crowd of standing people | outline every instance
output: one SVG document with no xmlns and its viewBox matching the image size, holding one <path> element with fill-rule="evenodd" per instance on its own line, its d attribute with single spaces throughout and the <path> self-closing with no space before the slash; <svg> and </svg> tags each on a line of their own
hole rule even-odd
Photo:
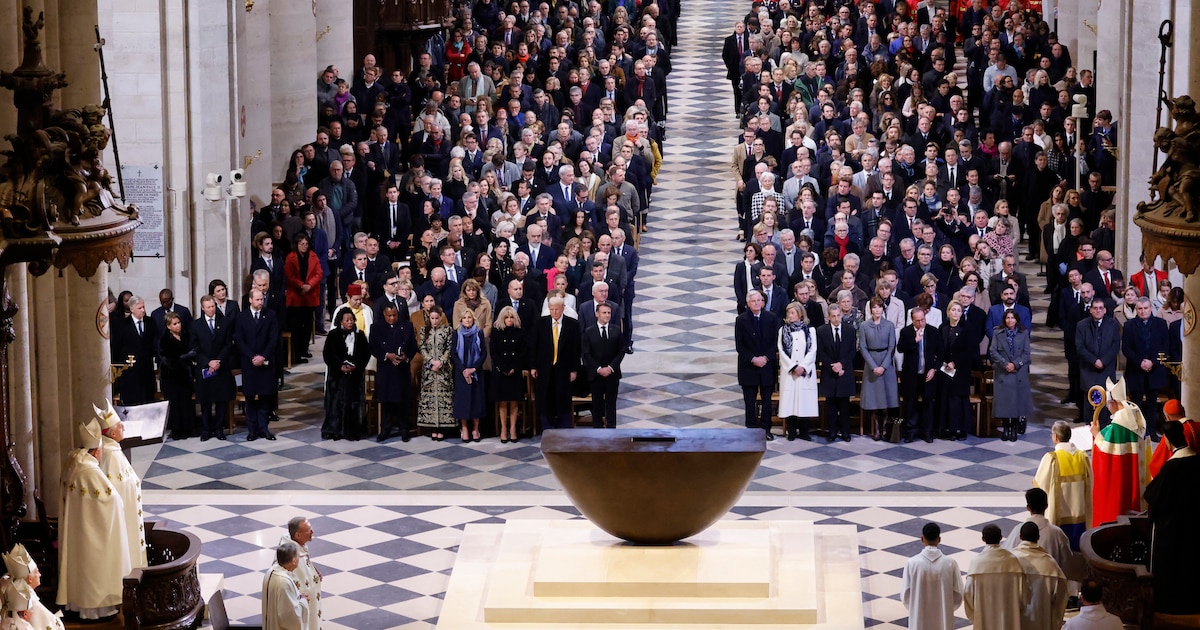
<svg viewBox="0 0 1200 630">
<path fill-rule="evenodd" d="M 212 280 L 196 319 L 164 289 L 159 307 L 147 318 L 144 299 L 127 293 L 113 299 L 113 362 L 128 366 L 115 385 L 124 405 L 171 399 L 170 438 L 225 439 L 226 409 L 237 394 L 236 370 L 247 408 L 248 440 L 270 439 L 287 364 L 308 363 L 312 338 L 323 336 L 325 420 L 320 430 L 325 439 L 411 438 L 414 422 L 435 441 L 454 436 L 465 442 L 482 440 L 481 419 L 497 416 L 501 442 L 518 441 L 532 414 L 543 428 L 574 426 L 572 396 L 590 397 L 593 427 L 614 427 L 622 358 L 634 352 L 633 314 L 641 234 L 650 229 L 653 186 L 661 166 L 678 1 L 612 0 L 551 7 L 522 1 L 481 0 L 457 5 L 449 37 L 437 32 L 414 57 L 412 71 L 385 71 L 370 54 L 349 77 L 330 65 L 316 79 L 319 127 L 313 140 L 290 156 L 282 183 L 250 217 L 251 271 L 240 306 L 223 280 Z M 382 411 L 378 433 L 367 422 L 367 402 L 373 399 Z M 536 411 L 526 413 L 531 391 Z"/>
<path fill-rule="evenodd" d="M 731 159 L 742 254 L 733 271 L 734 295 L 740 315 L 734 331 L 747 426 L 762 427 L 772 440 L 771 420 L 782 417 L 788 439 L 810 439 L 810 425 L 822 406 L 829 440 L 850 440 L 851 399 L 856 396 L 873 438 L 965 440 L 975 423 L 971 397 L 989 405 L 1002 439 L 1017 440 L 1034 411 L 1031 383 L 1033 309 L 1030 296 L 1039 275 L 1050 298 L 1044 325 L 1061 330 L 1069 377 L 1062 404 L 1076 406 L 1080 423 L 1091 419 L 1086 392 L 1123 372 L 1132 398 L 1146 414 L 1150 437 L 1158 439 L 1158 395 L 1178 388 L 1159 358 L 1181 356 L 1183 294 L 1150 259 L 1128 280 L 1115 265 L 1114 156 L 1116 127 L 1108 110 L 1095 111 L 1091 71 L 1073 66 L 1069 51 L 1035 9 L 1018 2 L 951 2 L 948 11 L 929 2 L 792 4 L 786 0 L 755 1 L 724 42 L 722 54 L 741 131 Z M 961 55 L 968 67 L 963 81 L 951 70 Z M 1072 107 L 1075 95 L 1088 96 L 1087 107 Z"/>
</svg>

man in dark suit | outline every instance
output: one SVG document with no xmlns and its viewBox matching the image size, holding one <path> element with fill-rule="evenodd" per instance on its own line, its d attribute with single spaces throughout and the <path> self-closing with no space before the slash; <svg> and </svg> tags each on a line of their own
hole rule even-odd
<svg viewBox="0 0 1200 630">
<path fill-rule="evenodd" d="M 340 275 L 340 295 L 344 297 L 351 282 L 364 281 L 369 287 L 378 285 L 378 279 L 376 274 L 368 268 L 368 255 L 365 249 L 354 249 L 350 257 L 350 263 Z"/>
<path fill-rule="evenodd" d="M 277 439 L 268 429 L 268 415 L 279 389 L 275 369 L 271 362 L 275 357 L 279 334 L 279 326 L 274 313 L 264 307 L 265 293 L 258 289 L 251 289 L 249 296 L 249 308 L 239 313 L 234 333 L 234 341 L 239 354 L 242 373 L 242 389 L 245 397 L 248 432 L 247 441 L 253 441 L 261 437 L 271 440 Z"/>
<path fill-rule="evenodd" d="M 930 444 L 933 440 L 932 421 L 936 388 L 935 377 L 942 360 L 942 338 L 938 331 L 927 326 L 924 312 L 919 309 L 912 311 L 912 323 L 901 330 L 895 350 L 903 354 L 904 359 L 900 382 L 902 395 L 908 412 L 904 442 L 912 442 L 915 437 L 920 437 Z"/>
<path fill-rule="evenodd" d="M 1076 402 L 1079 412 L 1077 422 L 1085 422 L 1090 419 L 1087 411 L 1089 407 L 1086 401 L 1086 393 L 1094 386 L 1105 387 L 1108 380 L 1116 380 L 1116 363 L 1121 347 L 1121 336 L 1120 325 L 1114 318 L 1107 317 L 1108 311 L 1106 303 L 1100 299 L 1096 299 L 1091 302 L 1088 318 L 1078 323 L 1075 333 L 1075 350 L 1079 364 L 1079 389 L 1081 393 Z M 1102 416 L 1102 426 L 1107 424 Z"/>
<path fill-rule="evenodd" d="M 395 270 L 388 270 L 382 276 L 382 291 L 379 297 L 374 300 L 372 305 L 373 321 L 378 322 L 383 321 L 383 312 L 386 307 L 393 306 L 399 311 L 397 316 L 400 321 L 409 321 L 408 302 L 408 295 L 411 295 L 411 284 L 407 295 L 401 296 L 401 279 Z"/>
<path fill-rule="evenodd" d="M 581 329 L 585 331 L 598 323 L 598 307 L 606 305 L 612 309 L 611 321 L 613 325 L 613 329 L 618 330 L 624 337 L 624 330 L 623 309 L 621 304 L 610 299 L 611 289 L 607 282 L 602 281 L 591 284 L 591 290 L 592 299 L 580 304 L 577 309 Z"/>
<path fill-rule="evenodd" d="M 735 100 L 735 115 L 742 115 L 742 98 L 741 79 L 743 59 L 751 52 L 749 41 L 749 35 L 746 31 L 745 24 L 739 21 L 735 26 L 734 33 L 724 39 L 722 53 L 722 59 L 726 69 L 726 78 L 731 81 Z"/>
<path fill-rule="evenodd" d="M 1130 400 L 1139 406 L 1146 419 L 1147 433 L 1156 441 L 1159 434 L 1157 393 L 1167 385 L 1167 372 L 1158 357 L 1169 352 L 1168 327 L 1164 320 L 1152 315 L 1152 306 L 1149 298 L 1141 297 L 1136 302 L 1136 318 L 1125 322 L 1122 338 L 1122 350 L 1126 359 L 1125 381 Z"/>
<path fill-rule="evenodd" d="M 1083 281 L 1091 283 L 1097 296 L 1106 299 L 1115 299 L 1111 292 L 1113 282 L 1124 280 L 1122 272 L 1114 268 L 1114 255 L 1108 250 L 1098 250 L 1096 254 L 1096 268 L 1085 273 Z"/>
<path fill-rule="evenodd" d="M 541 193 L 536 197 L 533 210 L 526 215 L 526 234 L 527 242 L 522 245 L 528 247 L 534 239 L 529 230 L 536 224 L 542 229 L 538 233 L 547 237 L 553 242 L 561 235 L 562 225 L 562 218 L 553 212 L 554 204 L 552 195 L 548 193 Z M 548 254 L 539 254 L 536 260 L 532 255 L 531 259 L 538 269 L 546 270 L 553 265 L 556 255 L 552 247 L 547 247 Z M 545 262 L 546 255 L 549 259 L 548 266 L 542 267 L 541 263 Z M 556 189 L 557 184 L 550 184 L 550 190 Z M 541 237 L 537 240 L 541 242 Z"/>
<path fill-rule="evenodd" d="M 553 297 L 549 302 L 550 315 L 539 318 L 530 334 L 530 348 L 532 360 L 531 374 L 535 383 L 535 393 L 540 421 L 543 429 L 560 428 L 569 428 L 573 427 L 571 402 L 573 385 L 581 368 L 581 334 L 577 320 L 564 316 L 565 304 L 563 298 Z"/>
<path fill-rule="evenodd" d="M 151 318 L 155 323 L 158 331 L 166 331 L 164 320 L 167 313 L 172 312 L 178 314 L 183 322 L 188 323 L 192 321 L 192 316 L 190 311 L 187 307 L 175 303 L 172 289 L 164 288 L 159 292 L 160 307 L 156 308 L 151 314 Z"/>
<path fill-rule="evenodd" d="M 828 324 L 817 329 L 817 343 L 816 358 L 819 375 L 819 393 L 826 398 L 826 420 L 829 433 L 827 440 L 832 442 L 839 438 L 847 442 L 851 440 L 849 419 L 850 407 L 849 399 L 856 393 L 854 362 L 857 345 L 856 331 L 852 325 L 843 325 L 841 308 L 836 304 L 830 304 L 828 314 Z"/>
<path fill-rule="evenodd" d="M 765 299 L 761 291 L 751 290 L 746 298 L 747 310 L 736 317 L 735 324 L 735 344 L 738 360 L 738 382 L 743 392 L 745 411 L 745 424 L 747 428 L 759 428 L 765 431 L 768 442 L 774 439 L 771 429 L 773 416 L 772 395 L 778 376 L 777 337 L 780 324 L 779 318 L 765 308 Z"/>
<path fill-rule="evenodd" d="M 498 316 L 500 310 L 508 306 L 513 307 L 522 323 L 522 330 L 525 335 L 531 330 L 532 323 L 538 320 L 540 309 L 540 304 L 531 299 L 524 299 L 524 286 L 521 280 L 516 278 L 510 278 L 506 286 L 506 295 L 498 298 L 495 310 L 494 317 Z"/>
<path fill-rule="evenodd" d="M 260 233 L 255 236 L 255 247 L 258 253 L 251 261 L 250 272 L 261 269 L 266 270 L 270 276 L 270 292 L 285 295 L 286 281 L 284 270 L 284 258 L 276 255 L 274 251 L 274 239 L 266 233 Z"/>
<path fill-rule="evenodd" d="M 1018 303 L 1029 308 L 1029 295 L 1027 278 L 1024 273 L 1016 272 L 1016 260 L 1015 255 L 1005 255 L 1002 261 L 1002 268 L 1001 272 L 993 275 L 989 280 L 988 285 L 989 297 L 992 304 L 998 304 L 1001 300 L 1001 294 L 1005 287 L 1009 286 L 1009 279 L 1014 278 L 1017 284 L 1016 299 Z"/>
<path fill-rule="evenodd" d="M 381 406 L 380 430 L 377 436 L 377 442 L 384 442 L 397 427 L 404 443 L 410 439 L 406 404 L 412 404 L 410 359 L 416 354 L 417 349 L 413 327 L 407 317 L 407 306 L 398 307 L 386 300 L 380 300 L 376 303 L 383 306 L 373 325 L 370 341 L 371 354 L 377 359 L 377 372 L 375 382 L 375 399 Z M 402 311 L 406 312 L 403 320 L 398 313 Z M 399 282 L 395 277 L 390 282 Z"/>
<path fill-rule="evenodd" d="M 527 224 L 526 229 L 527 241 L 518 247 L 518 252 L 524 252 L 529 258 L 531 267 L 544 271 L 552 268 L 558 253 L 551 246 L 544 244 L 543 239 L 544 230 L 542 226 L 537 224 Z M 530 215 L 531 219 L 537 215 Z"/>
<path fill-rule="evenodd" d="M 618 323 L 613 320 L 614 309 L 607 302 L 601 302 L 595 309 L 596 323 L 585 330 L 583 334 L 581 351 L 584 370 L 590 380 L 593 426 L 604 428 L 615 428 L 616 418 L 616 403 L 621 375 L 620 365 L 625 355 L 625 342 Z"/>
<path fill-rule="evenodd" d="M 759 270 L 760 288 L 766 300 L 764 308 L 781 320 L 789 300 L 786 291 L 783 286 L 776 284 L 776 270 L 772 267 L 764 266 Z"/>
<path fill-rule="evenodd" d="M 1060 404 L 1071 404 L 1077 402 L 1081 396 L 1079 378 L 1080 380 L 1079 361 L 1076 352 L 1076 324 L 1090 315 L 1089 307 L 1093 296 L 1085 292 L 1081 273 L 1076 269 L 1070 269 L 1067 274 L 1068 285 L 1060 290 L 1058 302 L 1059 315 L 1058 320 L 1063 332 L 1063 348 L 1068 364 L 1068 389 Z M 1088 284 L 1088 291 L 1092 290 Z"/>
<path fill-rule="evenodd" d="M 232 373 L 235 351 L 231 338 L 233 326 L 218 315 L 215 300 L 207 295 L 201 298 L 201 316 L 190 323 L 191 350 L 195 353 L 195 374 L 196 398 L 201 410 L 201 441 L 206 441 L 214 437 L 223 442 L 226 438 L 224 430 L 228 403 L 236 398 L 236 383 Z"/>
<path fill-rule="evenodd" d="M 412 222 L 410 208 L 400 200 L 399 189 L 394 183 L 389 182 L 385 190 L 385 201 L 381 204 L 372 226 L 375 234 L 383 245 L 386 253 L 391 260 L 401 260 L 406 257 L 412 236 Z"/>
<path fill-rule="evenodd" d="M 120 396 L 122 405 L 129 406 L 154 402 L 157 392 L 154 363 L 157 353 L 157 341 L 161 332 L 152 318 L 147 317 L 144 300 L 136 295 L 128 299 L 130 316 L 112 321 L 111 363 L 123 365 L 132 357 L 133 364 L 125 370 L 115 383 L 116 389 Z"/>
<path fill-rule="evenodd" d="M 448 281 L 444 268 L 438 267 L 429 272 L 430 278 L 417 289 L 418 298 L 423 300 L 426 295 L 432 295 L 438 305 L 446 312 L 453 312 L 454 304 L 460 295 L 459 284 Z"/>
</svg>

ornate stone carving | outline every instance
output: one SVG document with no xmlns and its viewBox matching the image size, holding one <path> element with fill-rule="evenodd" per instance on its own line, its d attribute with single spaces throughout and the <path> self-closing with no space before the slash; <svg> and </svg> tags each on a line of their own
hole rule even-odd
<svg viewBox="0 0 1200 630">
<path fill-rule="evenodd" d="M 1166 159 L 1150 179 L 1150 202 L 1138 202 L 1134 221 L 1143 231 L 1143 248 L 1148 258 L 1161 256 L 1165 259 L 1173 259 L 1183 274 L 1192 274 L 1200 264 L 1200 199 L 1200 115 L 1197 111 L 1195 102 L 1188 94 L 1171 99 L 1163 98 L 1163 103 L 1169 111 L 1175 128 L 1159 127 L 1154 134 L 1155 149 L 1164 153 Z"/>
</svg>

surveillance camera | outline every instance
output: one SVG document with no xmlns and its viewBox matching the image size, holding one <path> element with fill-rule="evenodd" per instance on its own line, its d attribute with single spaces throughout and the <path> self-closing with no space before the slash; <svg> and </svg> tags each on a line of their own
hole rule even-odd
<svg viewBox="0 0 1200 630">
<path fill-rule="evenodd" d="M 230 181 L 230 195 L 236 198 L 241 198 L 246 196 L 247 192 L 247 185 L 245 179 L 245 171 L 242 169 L 235 169 L 230 171 L 229 175 Z"/>
<path fill-rule="evenodd" d="M 206 187 L 219 187 L 222 181 L 222 175 L 215 173 L 208 173 L 206 176 Z"/>
<path fill-rule="evenodd" d="M 221 186 L 222 176 L 215 173 L 210 173 L 206 175 L 206 184 L 203 190 L 203 194 L 204 198 L 210 201 L 220 201 L 222 198 L 222 193 Z"/>
</svg>

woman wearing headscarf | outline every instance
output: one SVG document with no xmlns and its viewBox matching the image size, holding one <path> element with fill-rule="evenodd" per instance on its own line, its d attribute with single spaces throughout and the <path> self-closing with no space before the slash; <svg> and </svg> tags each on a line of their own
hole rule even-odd
<svg viewBox="0 0 1200 630">
<path fill-rule="evenodd" d="M 359 440 L 366 434 L 365 410 L 365 370 L 371 354 L 366 335 L 356 328 L 355 315 L 348 309 L 339 312 L 335 319 L 336 327 L 328 333 L 322 356 L 327 367 L 325 383 L 325 419 L 321 429 L 322 438 L 336 440 L 342 439 Z"/>
</svg>

